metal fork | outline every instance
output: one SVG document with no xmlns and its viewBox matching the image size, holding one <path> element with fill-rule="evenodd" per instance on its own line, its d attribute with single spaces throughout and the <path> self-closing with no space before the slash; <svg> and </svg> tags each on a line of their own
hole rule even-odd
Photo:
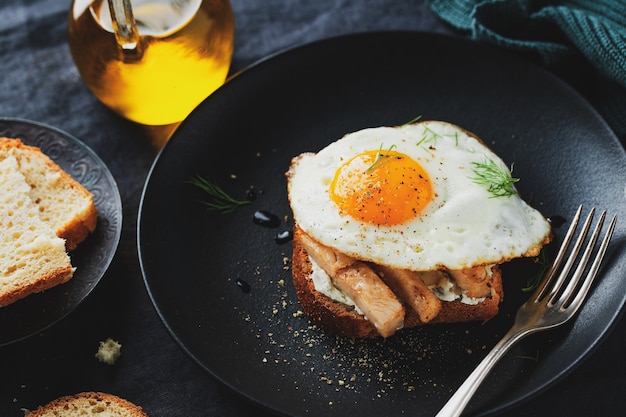
<svg viewBox="0 0 626 417">
<path fill-rule="evenodd" d="M 582 207 L 580 205 L 554 261 L 531 298 L 519 308 L 513 326 L 480 363 L 435 417 L 454 417 L 460 415 L 479 386 L 494 366 L 512 346 L 523 338 L 536 332 L 550 329 L 563 324 L 573 317 L 583 303 L 597 273 L 607 248 L 616 223 L 616 216 L 613 217 L 592 263 L 587 270 L 587 266 L 601 231 L 606 215 L 603 211 L 580 259 L 577 261 L 579 253 L 586 239 L 596 208 L 592 208 L 566 260 L 566 255 L 581 216 Z M 578 262 L 572 276 L 568 279 L 571 269 Z M 564 260 L 566 262 L 557 278 L 557 274 Z"/>
</svg>

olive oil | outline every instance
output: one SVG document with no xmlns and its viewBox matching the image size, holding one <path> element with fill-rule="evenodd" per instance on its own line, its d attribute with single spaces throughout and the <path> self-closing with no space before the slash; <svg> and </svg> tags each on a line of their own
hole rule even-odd
<svg viewBox="0 0 626 417">
<path fill-rule="evenodd" d="M 123 57 L 115 37 L 107 0 L 74 0 L 69 15 L 68 37 L 71 54 L 84 81 L 100 101 L 113 110 L 130 120 L 147 125 L 164 125 L 180 122 L 205 98 L 225 82 L 232 57 L 234 38 L 234 17 L 228 0 L 132 0 L 132 9 L 140 39 L 141 53 L 138 59 L 128 60 Z"/>
</svg>

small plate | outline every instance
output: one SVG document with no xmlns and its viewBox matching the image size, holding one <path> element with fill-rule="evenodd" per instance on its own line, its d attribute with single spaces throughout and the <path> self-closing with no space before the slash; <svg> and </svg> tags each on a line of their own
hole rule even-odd
<svg viewBox="0 0 626 417">
<path fill-rule="evenodd" d="M 95 231 L 70 254 L 72 263 L 76 270 L 72 279 L 66 283 L 37 294 L 33 294 L 5 307 L 0 308 L 0 346 L 23 339 L 47 328 L 60 320 L 74 310 L 96 286 L 106 271 L 116 251 L 121 236 L 122 220 L 122 204 L 117 185 L 111 173 L 101 159 L 92 150 L 79 140 L 60 130 L 37 122 L 8 118 L 0 118 L 0 137 L 20 138 L 24 144 L 38 147 L 63 169 L 92 193 L 98 213 L 98 221 Z"/>
</svg>

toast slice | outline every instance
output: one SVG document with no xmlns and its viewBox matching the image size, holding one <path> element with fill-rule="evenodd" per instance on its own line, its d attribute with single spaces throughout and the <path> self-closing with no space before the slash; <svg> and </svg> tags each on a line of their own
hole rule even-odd
<svg viewBox="0 0 626 417">
<path fill-rule="evenodd" d="M 101 392 L 82 392 L 77 394 L 61 397 L 26 414 L 25 417 L 102 417 L 148 417 L 142 408 L 129 401 L 112 394 Z"/>
<path fill-rule="evenodd" d="M 31 199 L 37 207 L 40 218 L 52 228 L 58 236 L 66 240 L 66 248 L 69 252 L 74 249 L 95 229 L 98 215 L 91 193 L 64 171 L 37 147 L 25 145 L 20 139 L 0 138 L 0 161 L 11 155 L 16 159 L 20 170 L 30 188 L 29 194 Z"/>
<path fill-rule="evenodd" d="M 309 255 L 303 245 L 304 232 L 296 226 L 294 230 L 293 243 L 292 270 L 293 280 L 299 302 L 303 310 L 314 324 L 323 329 L 339 336 L 351 338 L 369 338 L 382 336 L 374 324 L 352 306 L 330 298 L 317 290 L 312 278 L 313 268 Z M 437 314 L 428 321 L 428 323 L 449 323 L 487 320 L 494 317 L 498 313 L 499 305 L 503 298 L 501 275 L 500 269 L 493 265 L 489 279 L 486 284 L 490 289 L 490 295 L 480 302 L 473 304 L 465 303 L 458 299 L 451 301 L 443 301 Z M 405 306 L 404 328 L 410 328 L 426 324 L 415 309 Z"/>
<path fill-rule="evenodd" d="M 5 306 L 33 293 L 42 291 L 68 281 L 73 275 L 73 269 L 65 249 L 65 241 L 56 235 L 55 231 L 39 217 L 39 210 L 29 196 L 30 188 L 20 170 L 15 157 L 9 156 L 0 161 L 0 306 Z"/>
</svg>

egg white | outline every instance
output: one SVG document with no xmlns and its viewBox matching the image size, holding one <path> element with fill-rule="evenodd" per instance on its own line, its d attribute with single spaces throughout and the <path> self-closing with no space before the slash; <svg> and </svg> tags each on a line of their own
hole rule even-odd
<svg viewBox="0 0 626 417">
<path fill-rule="evenodd" d="M 505 163 L 473 135 L 452 124 L 436 121 L 429 121 L 404 126 L 371 128 L 352 133 L 329 145 L 316 154 L 306 153 L 294 158 L 287 174 L 289 198 L 296 224 L 314 239 L 343 253 L 359 259 L 399 268 L 421 271 L 445 268 L 450 269 L 462 269 L 479 265 L 501 263 L 517 257 L 537 255 L 542 245 L 550 239 L 550 225 L 540 212 L 531 207 L 516 194 L 504 197 L 495 197 L 486 186 L 475 181 L 474 164 L 492 160 L 508 173 L 511 173 Z M 417 217 L 398 225 L 375 225 L 362 222 L 342 213 L 330 197 L 329 186 L 338 168 L 351 157 L 366 151 L 390 148 L 394 144 L 394 151 L 408 155 L 420 164 L 429 173 L 435 197 Z"/>
</svg>

